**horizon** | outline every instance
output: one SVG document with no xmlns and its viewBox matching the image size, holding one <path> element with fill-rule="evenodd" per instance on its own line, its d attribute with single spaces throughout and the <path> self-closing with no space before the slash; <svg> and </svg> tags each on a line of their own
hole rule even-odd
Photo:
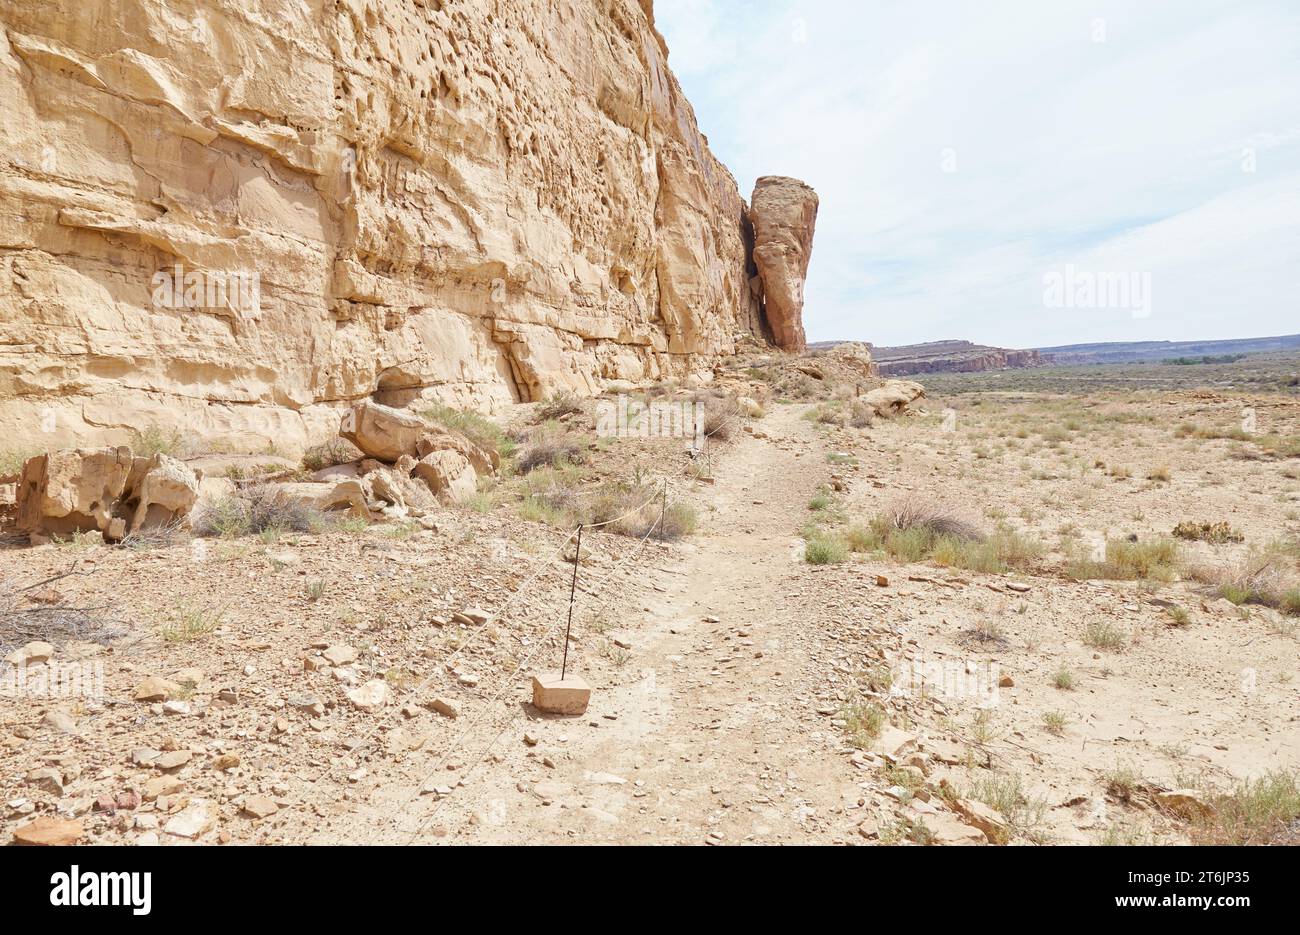
<svg viewBox="0 0 1300 935">
<path fill-rule="evenodd" d="M 1192 340 L 1203 333 L 1280 334 L 1295 328 L 1300 277 L 1300 118 L 1285 88 L 1300 84 L 1300 13 L 1272 1 L 1126 4 L 1072 0 L 1048 7 L 1012 1 L 977 9 L 947 2 L 922 8 L 888 4 L 867 11 L 835 1 L 659 0 L 654 15 L 676 74 L 716 155 L 731 170 L 747 200 L 756 177 L 774 174 L 801 178 L 821 196 L 803 309 L 808 341 L 857 340 L 893 347 L 975 333 L 992 346 L 1036 347 L 1107 341 Z M 1096 280 L 1053 300 L 1046 279 L 1072 268 Z M 1131 286 L 1139 298 L 1107 302 L 1105 288 Z"/>
<path fill-rule="evenodd" d="M 997 345 L 965 337 L 940 338 L 909 342 L 905 344 L 882 344 L 878 342 L 831 338 L 809 341 L 809 346 L 825 344 L 858 343 L 868 343 L 881 348 L 890 348 L 919 346 L 927 344 L 952 343 L 962 342 L 974 345 L 1009 350 L 1048 350 L 1089 345 L 1114 344 L 1118 345 L 1147 343 L 1158 344 L 1222 343 L 1248 341 L 1279 340 L 1291 338 L 1300 339 L 1300 332 L 1282 334 L 1250 335 L 1235 337 L 1199 337 L 1174 339 L 1162 338 L 1127 341 L 1084 341 L 1050 345 Z"/>
</svg>

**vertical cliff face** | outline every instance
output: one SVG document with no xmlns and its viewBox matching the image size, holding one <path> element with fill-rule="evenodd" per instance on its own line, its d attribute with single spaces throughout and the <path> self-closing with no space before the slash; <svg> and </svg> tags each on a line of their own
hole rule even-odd
<svg viewBox="0 0 1300 935">
<path fill-rule="evenodd" d="M 288 450 L 335 431 L 339 404 L 367 396 L 398 405 L 419 396 L 486 409 L 563 390 L 594 392 L 608 379 L 645 380 L 707 372 L 740 333 L 763 334 L 744 202 L 727 170 L 714 158 L 668 65 L 649 0 L 202 0 L 7 0 L 0 12 L 0 433 L 40 446 L 124 440 L 129 427 L 156 423 L 235 445 L 274 441 Z"/>
</svg>

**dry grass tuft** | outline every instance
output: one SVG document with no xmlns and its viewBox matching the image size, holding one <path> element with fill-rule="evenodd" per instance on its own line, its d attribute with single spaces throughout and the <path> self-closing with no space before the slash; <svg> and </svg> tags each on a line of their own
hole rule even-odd
<svg viewBox="0 0 1300 935">
<path fill-rule="evenodd" d="M 1209 809 L 1192 822 L 1192 838 L 1198 844 L 1223 845 L 1265 845 L 1288 842 L 1295 843 L 1300 815 L 1300 785 L 1294 773 L 1275 771 L 1253 780 L 1243 780 L 1228 790 L 1212 791 L 1209 795 Z"/>
<path fill-rule="evenodd" d="M 553 395 L 536 410 L 536 421 L 543 422 L 557 420 L 564 416 L 580 414 L 584 411 L 583 403 L 575 396 L 569 393 L 558 393 Z"/>
<path fill-rule="evenodd" d="M 1255 604 L 1271 607 L 1291 616 L 1300 616 L 1300 543 L 1289 540 L 1278 540 L 1254 548 L 1238 562 L 1223 566 L 1199 566 L 1191 570 L 1191 578 L 1215 587 L 1221 595 L 1235 604 Z"/>
<path fill-rule="evenodd" d="M 201 502 L 195 510 L 192 520 L 193 533 L 198 536 L 216 536 L 231 538 L 254 534 L 293 532 L 309 532 L 320 528 L 323 524 L 322 514 L 300 501 L 287 495 L 275 485 L 263 484 L 249 487 L 230 495 L 211 501 Z"/>
<path fill-rule="evenodd" d="M 917 498 L 908 498 L 897 503 L 887 509 L 883 516 L 893 530 L 905 532 L 919 530 L 934 538 L 946 538 L 969 542 L 983 541 L 986 537 L 976 526 L 946 511 L 943 507 L 925 503 Z"/>
<path fill-rule="evenodd" d="M 334 438 L 320 445 L 313 446 L 304 452 L 301 462 L 302 468 L 310 473 L 330 467 L 355 461 L 363 457 L 363 452 L 352 443 L 342 438 Z"/>
<path fill-rule="evenodd" d="M 557 468 L 567 465 L 580 465 L 583 461 L 583 453 L 581 448 L 574 442 L 554 432 L 538 432 L 516 461 L 516 471 L 520 474 L 527 474 L 541 467 Z"/>
<path fill-rule="evenodd" d="M 1227 521 L 1209 522 L 1196 522 L 1184 521 L 1177 524 L 1171 532 L 1175 538 L 1193 541 L 1203 541 L 1215 544 L 1231 542 L 1244 542 L 1244 534 L 1230 526 Z"/>
</svg>

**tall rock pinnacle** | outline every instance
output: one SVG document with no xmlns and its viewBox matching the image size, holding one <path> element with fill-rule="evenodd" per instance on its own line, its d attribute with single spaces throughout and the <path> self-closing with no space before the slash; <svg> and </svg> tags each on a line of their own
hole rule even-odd
<svg viewBox="0 0 1300 935">
<path fill-rule="evenodd" d="M 749 215 L 754 231 L 753 257 L 762 286 L 765 317 L 777 345 L 786 350 L 801 351 L 807 346 L 802 320 L 805 280 L 811 252 L 818 202 L 816 191 L 802 181 L 784 176 L 764 176 L 757 180 L 751 201 Z"/>
</svg>

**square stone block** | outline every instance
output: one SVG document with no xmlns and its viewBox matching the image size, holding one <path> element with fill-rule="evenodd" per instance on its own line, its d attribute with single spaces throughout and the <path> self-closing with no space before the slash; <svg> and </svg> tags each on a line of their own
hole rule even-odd
<svg viewBox="0 0 1300 935">
<path fill-rule="evenodd" d="M 568 676 L 562 679 L 559 673 L 544 673 L 533 677 L 533 705 L 543 712 L 566 715 L 581 715 L 587 710 L 592 688 L 579 676 Z"/>
</svg>

